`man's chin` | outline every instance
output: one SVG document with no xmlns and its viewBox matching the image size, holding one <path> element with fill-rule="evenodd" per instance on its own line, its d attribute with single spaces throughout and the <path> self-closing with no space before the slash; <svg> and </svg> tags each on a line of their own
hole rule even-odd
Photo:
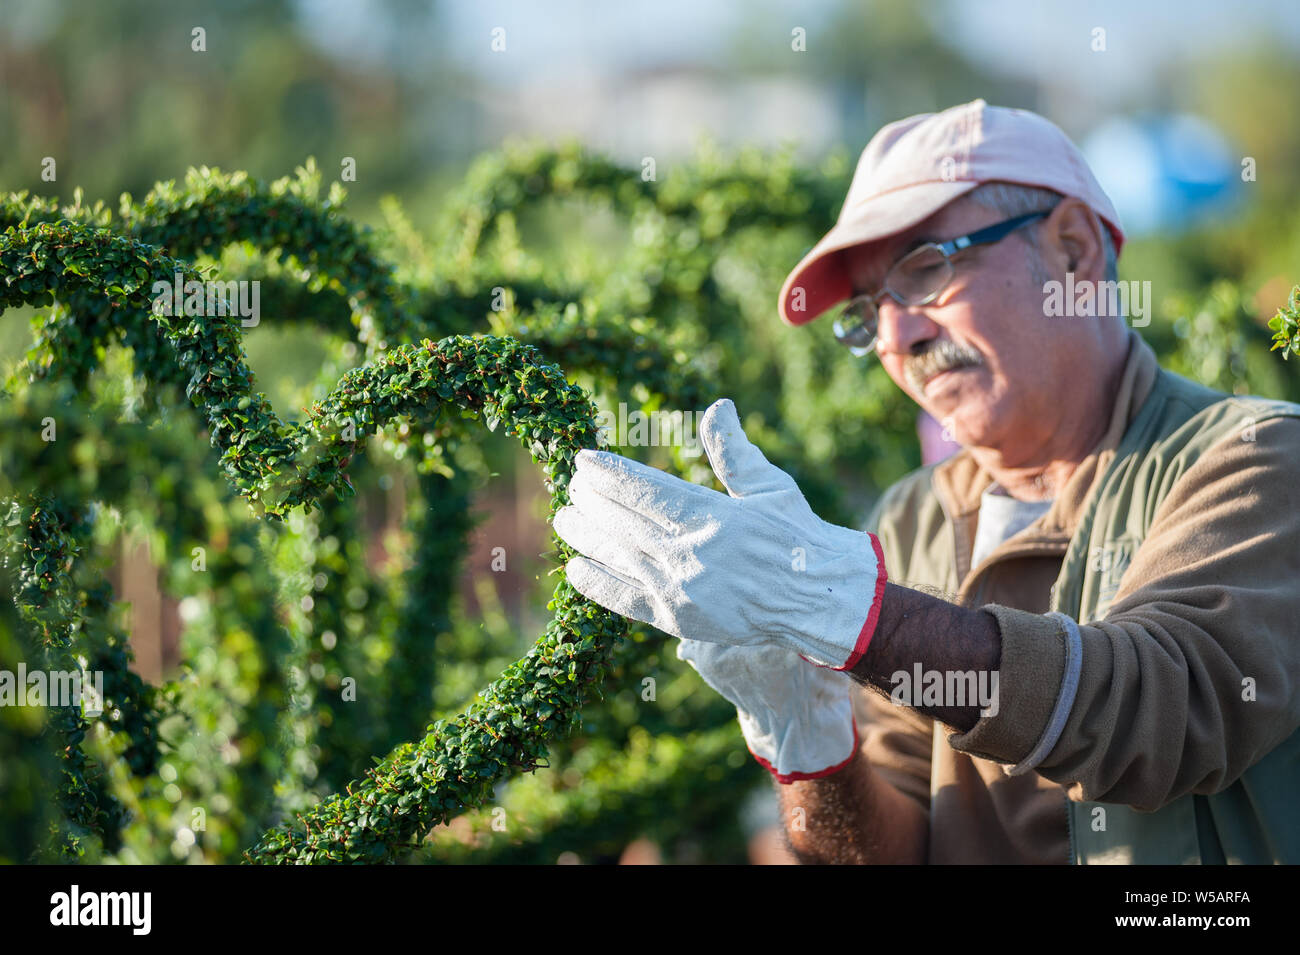
<svg viewBox="0 0 1300 955">
<path fill-rule="evenodd" d="M 960 390 L 963 383 L 969 380 L 977 369 L 971 366 L 965 366 L 957 368 L 952 368 L 931 377 L 922 385 L 922 394 L 930 401 L 936 401 L 951 393 L 954 394 Z"/>
<path fill-rule="evenodd" d="M 952 386 L 952 376 L 946 373 L 929 380 L 922 386 L 919 392 L 912 395 L 917 404 L 936 420 L 942 422 L 951 419 L 968 398 L 961 394 L 961 389 Z M 940 383 L 939 378 L 944 378 Z"/>
<path fill-rule="evenodd" d="M 974 377 L 966 373 L 972 369 L 964 369 L 955 375 L 947 373 L 928 380 L 922 394 L 914 397 L 919 405 L 933 418 L 944 426 L 945 431 L 954 435 L 954 440 L 965 446 L 982 444 L 981 439 L 990 437 L 988 426 L 1000 418 L 992 407 L 992 396 L 969 379 Z M 962 425 L 957 424 L 959 417 Z"/>
</svg>

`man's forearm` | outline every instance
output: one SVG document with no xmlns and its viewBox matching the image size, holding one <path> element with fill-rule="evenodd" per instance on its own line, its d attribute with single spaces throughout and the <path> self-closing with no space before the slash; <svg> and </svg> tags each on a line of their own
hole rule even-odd
<svg viewBox="0 0 1300 955">
<path fill-rule="evenodd" d="M 803 863 L 849 863 L 854 864 L 925 863 L 928 849 L 928 814 L 919 804 L 886 781 L 860 751 L 844 769 L 823 778 L 778 785 L 783 820 L 791 848 Z M 947 673 L 955 671 L 992 674 L 1000 664 L 1001 639 L 996 620 L 984 611 L 965 608 L 933 596 L 890 583 L 886 587 L 877 626 L 867 652 L 851 672 L 854 679 L 889 693 L 896 687 L 892 676 L 902 670 L 912 680 L 918 663 L 923 671 L 937 671 L 948 687 Z M 944 699 L 937 705 L 915 705 L 915 710 L 965 732 L 974 726 L 987 702 L 976 699 L 963 706 Z"/>
<path fill-rule="evenodd" d="M 777 785 L 784 824 L 791 849 L 803 864 L 924 864 L 928 845 L 928 818 L 922 807 L 889 784 L 858 751 L 846 768 L 824 778 Z"/>
<path fill-rule="evenodd" d="M 944 686 L 950 685 L 945 675 L 954 671 L 993 674 L 1000 665 L 1001 637 L 995 617 L 981 610 L 966 608 L 915 590 L 889 583 L 886 588 L 876 629 L 866 653 L 850 673 L 859 683 L 875 685 L 889 694 L 895 688 L 894 674 L 902 671 L 911 679 L 919 662 L 922 671 L 936 671 L 945 677 Z M 941 705 L 915 705 L 915 710 L 964 732 L 970 730 L 978 720 L 983 704 L 975 700 L 959 706 L 952 700 L 944 700 Z M 920 687 L 913 687 L 920 703 Z"/>
</svg>

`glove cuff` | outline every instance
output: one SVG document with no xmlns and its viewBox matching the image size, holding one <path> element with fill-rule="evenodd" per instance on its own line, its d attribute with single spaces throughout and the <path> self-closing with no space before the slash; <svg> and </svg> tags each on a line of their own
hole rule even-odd
<svg viewBox="0 0 1300 955">
<path fill-rule="evenodd" d="M 846 615 L 841 614 L 841 621 L 848 625 L 840 631 L 849 633 L 850 646 L 841 645 L 835 646 L 818 641 L 818 646 L 812 646 L 805 640 L 796 639 L 794 648 L 805 661 L 821 668 L 839 671 L 847 671 L 853 669 L 866 653 L 876 630 L 888 578 L 882 548 L 878 538 L 875 534 L 867 533 L 875 560 L 875 578 L 871 589 L 860 595 L 862 602 L 869 602 L 866 612 L 866 617 L 855 635 L 850 629 L 860 619 L 853 612 L 861 613 L 861 602 Z"/>
<path fill-rule="evenodd" d="M 858 730 L 850 695 L 847 690 L 848 678 L 805 669 L 806 676 L 812 686 L 822 685 L 820 690 L 802 691 L 795 706 L 780 713 L 767 710 L 752 713 L 738 706 L 737 716 L 747 748 L 753 757 L 781 783 L 821 778 L 844 769 L 858 747 Z M 824 694 L 840 695 L 830 687 L 844 684 L 843 695 L 833 700 Z M 795 667 L 803 669 L 805 664 L 796 662 Z"/>
<path fill-rule="evenodd" d="M 819 770 L 808 772 L 794 771 L 783 773 L 768 760 L 754 751 L 746 740 L 747 748 L 755 760 L 773 775 L 778 783 L 785 785 L 798 781 L 810 780 L 827 777 L 840 771 L 845 768 L 857 752 L 859 747 L 859 737 L 857 728 L 856 719 L 851 719 L 852 733 L 852 747 L 847 757 L 839 763 Z"/>
</svg>

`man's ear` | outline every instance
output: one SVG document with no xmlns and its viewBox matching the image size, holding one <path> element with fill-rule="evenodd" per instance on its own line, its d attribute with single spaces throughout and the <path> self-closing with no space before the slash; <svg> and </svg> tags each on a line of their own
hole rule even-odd
<svg viewBox="0 0 1300 955">
<path fill-rule="evenodd" d="M 1100 230 L 1105 227 L 1090 206 L 1075 197 L 1064 197 L 1043 222 L 1040 244 L 1045 262 L 1050 268 L 1055 265 L 1065 272 L 1072 272 L 1080 279 L 1099 281 L 1105 279 L 1105 254 Z"/>
</svg>

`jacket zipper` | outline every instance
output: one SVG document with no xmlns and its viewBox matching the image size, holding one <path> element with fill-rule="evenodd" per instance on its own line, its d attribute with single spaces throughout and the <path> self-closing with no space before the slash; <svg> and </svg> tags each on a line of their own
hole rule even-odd
<svg viewBox="0 0 1300 955">
<path fill-rule="evenodd" d="M 1063 561 L 1069 547 L 1069 538 L 1062 542 L 1059 536 L 1035 535 L 1012 546 L 1004 553 L 997 553 L 1001 546 L 988 555 L 978 568 L 968 568 L 967 579 L 973 571 L 979 570 L 980 587 L 975 599 L 979 599 L 983 592 L 983 579 L 988 568 L 1004 560 L 1027 556 L 1038 556 L 1044 553 L 1043 544 L 1064 545 L 1061 554 Z M 952 530 L 954 541 L 954 573 L 957 579 L 958 599 L 963 605 L 970 597 L 961 577 L 958 555 L 958 535 L 957 524 L 949 510 L 942 494 L 935 487 L 934 494 L 947 523 Z M 1072 809 L 1068 794 L 1065 792 L 1065 812 L 1068 836 L 1066 865 L 1075 864 L 1076 854 L 1076 843 Z M 1056 584 L 1053 584 L 1049 606 L 1050 610 L 1058 610 L 1056 603 Z M 964 582 L 968 584 L 973 580 L 969 579 Z"/>
</svg>

